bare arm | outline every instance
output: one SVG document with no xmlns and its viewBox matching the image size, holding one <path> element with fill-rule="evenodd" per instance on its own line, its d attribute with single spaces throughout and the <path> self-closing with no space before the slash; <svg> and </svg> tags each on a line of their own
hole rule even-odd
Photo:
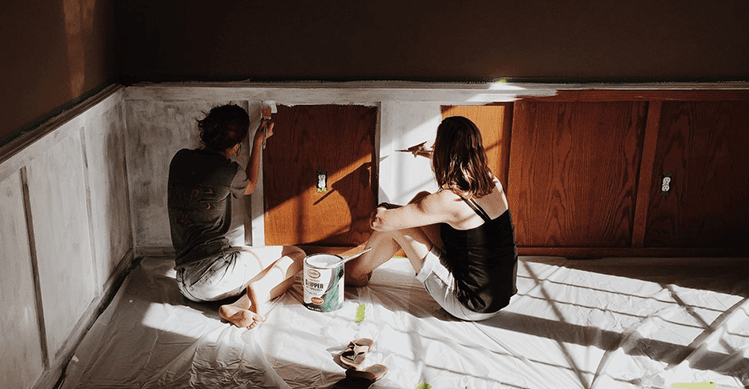
<svg viewBox="0 0 749 389">
<path fill-rule="evenodd" d="M 246 173 L 248 180 L 247 186 L 244 191 L 245 196 L 251 194 L 255 189 L 257 185 L 261 162 L 262 149 L 266 139 L 273 135 L 273 131 L 274 123 L 273 123 L 264 119 L 255 134 L 250 156 L 249 160 L 246 167 Z"/>
<path fill-rule="evenodd" d="M 402 150 L 396 150 L 402 152 L 407 152 L 411 153 L 415 157 L 420 156 L 428 158 L 432 158 L 433 148 L 433 144 L 427 144 L 427 140 L 421 143 Z"/>
<path fill-rule="evenodd" d="M 371 220 L 371 229 L 382 231 L 389 231 L 435 224 L 440 223 L 455 223 L 461 220 L 461 208 L 457 202 L 461 201 L 458 196 L 449 191 L 443 190 L 430 194 L 416 201 L 400 207 L 396 207 L 380 206 L 373 212 Z"/>
</svg>

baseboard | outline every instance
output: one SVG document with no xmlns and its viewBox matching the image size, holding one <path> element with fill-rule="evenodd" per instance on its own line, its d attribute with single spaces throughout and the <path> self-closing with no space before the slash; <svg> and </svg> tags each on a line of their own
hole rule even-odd
<svg viewBox="0 0 749 389">
<path fill-rule="evenodd" d="M 741 248 L 734 249 L 720 248 L 655 248 L 603 247 L 539 247 L 519 246 L 518 251 L 519 255 L 526 256 L 554 256 L 570 258 L 579 258 L 583 259 L 590 258 L 621 257 L 749 257 L 749 251 Z"/>
</svg>

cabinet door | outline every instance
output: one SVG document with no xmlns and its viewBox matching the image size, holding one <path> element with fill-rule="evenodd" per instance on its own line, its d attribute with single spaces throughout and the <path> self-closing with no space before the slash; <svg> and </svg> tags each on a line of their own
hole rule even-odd
<svg viewBox="0 0 749 389">
<path fill-rule="evenodd" d="M 749 246 L 749 170 L 749 101 L 732 101 L 694 102 L 666 101 L 662 103 L 658 143 L 652 178 L 654 183 L 651 191 L 645 241 L 645 247 L 692 247 L 734 249 L 743 249 L 744 255 Z M 670 193 L 661 195 L 661 178 L 664 173 L 671 174 Z"/>
<path fill-rule="evenodd" d="M 502 103 L 482 106 L 442 106 L 442 117 L 445 118 L 453 116 L 463 116 L 473 121 L 481 131 L 483 144 L 487 155 L 488 163 L 492 171 L 497 177 L 506 189 L 507 183 L 507 175 L 510 145 L 510 135 L 512 119 L 512 103 Z"/>
<path fill-rule="evenodd" d="M 646 119 L 646 102 L 535 102 L 523 101 L 514 103 L 508 189 L 508 199 L 515 223 L 518 245 L 529 247 L 627 247 L 631 244 L 638 174 Z"/>
<path fill-rule="evenodd" d="M 377 108 L 351 105 L 312 105 L 306 106 L 278 106 L 277 113 L 273 115 L 274 135 L 268 142 L 263 154 L 263 175 L 265 216 L 265 240 L 268 245 L 290 244 L 299 245 L 306 244 L 322 246 L 354 246 L 366 241 L 370 234 L 369 217 L 376 204 L 375 150 L 374 145 L 377 121 Z M 317 185 L 323 181 L 322 188 Z"/>
</svg>

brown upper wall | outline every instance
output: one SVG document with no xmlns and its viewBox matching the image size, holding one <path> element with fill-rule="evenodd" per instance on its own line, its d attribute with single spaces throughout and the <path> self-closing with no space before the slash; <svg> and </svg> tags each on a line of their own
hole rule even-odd
<svg viewBox="0 0 749 389">
<path fill-rule="evenodd" d="M 501 77 L 583 79 L 737 79 L 749 76 L 749 3 L 745 0 L 724 1 L 688 0 L 670 1 L 606 0 L 546 1 L 437 1 L 433 0 L 339 1 L 224 1 L 207 3 L 203 1 L 166 1 L 133 0 L 116 2 L 119 27 L 121 71 L 135 80 L 281 78 L 483 80 Z"/>
<path fill-rule="evenodd" d="M 0 103 L 5 114 L 0 141 L 37 122 L 118 77 L 123 82 L 183 80 L 354 79 L 475 80 L 502 78 L 572 80 L 746 80 L 749 76 L 749 7 L 747 0 L 721 1 L 617 1 L 589 0 L 569 2 L 555 1 L 438 1 L 434 0 L 384 1 L 251 1 L 241 0 L 209 1 L 145 0 L 97 1 L 79 0 L 10 0 L 1 16 L 0 50 L 6 54 L 0 64 Z"/>
<path fill-rule="evenodd" d="M 0 13 L 0 53 L 0 105 L 3 115 L 3 123 L 0 127 L 0 145 L 23 129 L 27 129 L 70 105 L 77 100 L 107 83 L 113 82 L 117 76 L 114 60 L 114 28 L 113 7 L 111 1 L 67 0 L 48 1 L 36 0 L 5 0 Z"/>
</svg>

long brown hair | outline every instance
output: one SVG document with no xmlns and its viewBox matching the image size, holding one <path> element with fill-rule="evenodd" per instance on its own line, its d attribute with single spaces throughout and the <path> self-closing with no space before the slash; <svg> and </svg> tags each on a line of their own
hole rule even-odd
<svg viewBox="0 0 749 389">
<path fill-rule="evenodd" d="M 492 173 L 488 166 L 486 154 L 483 146 L 481 134 L 477 126 L 470 120 L 461 116 L 445 118 L 438 127 L 433 150 L 432 162 L 437 182 L 440 187 L 448 189 L 465 198 L 479 198 L 492 192 L 495 186 Z"/>
</svg>

